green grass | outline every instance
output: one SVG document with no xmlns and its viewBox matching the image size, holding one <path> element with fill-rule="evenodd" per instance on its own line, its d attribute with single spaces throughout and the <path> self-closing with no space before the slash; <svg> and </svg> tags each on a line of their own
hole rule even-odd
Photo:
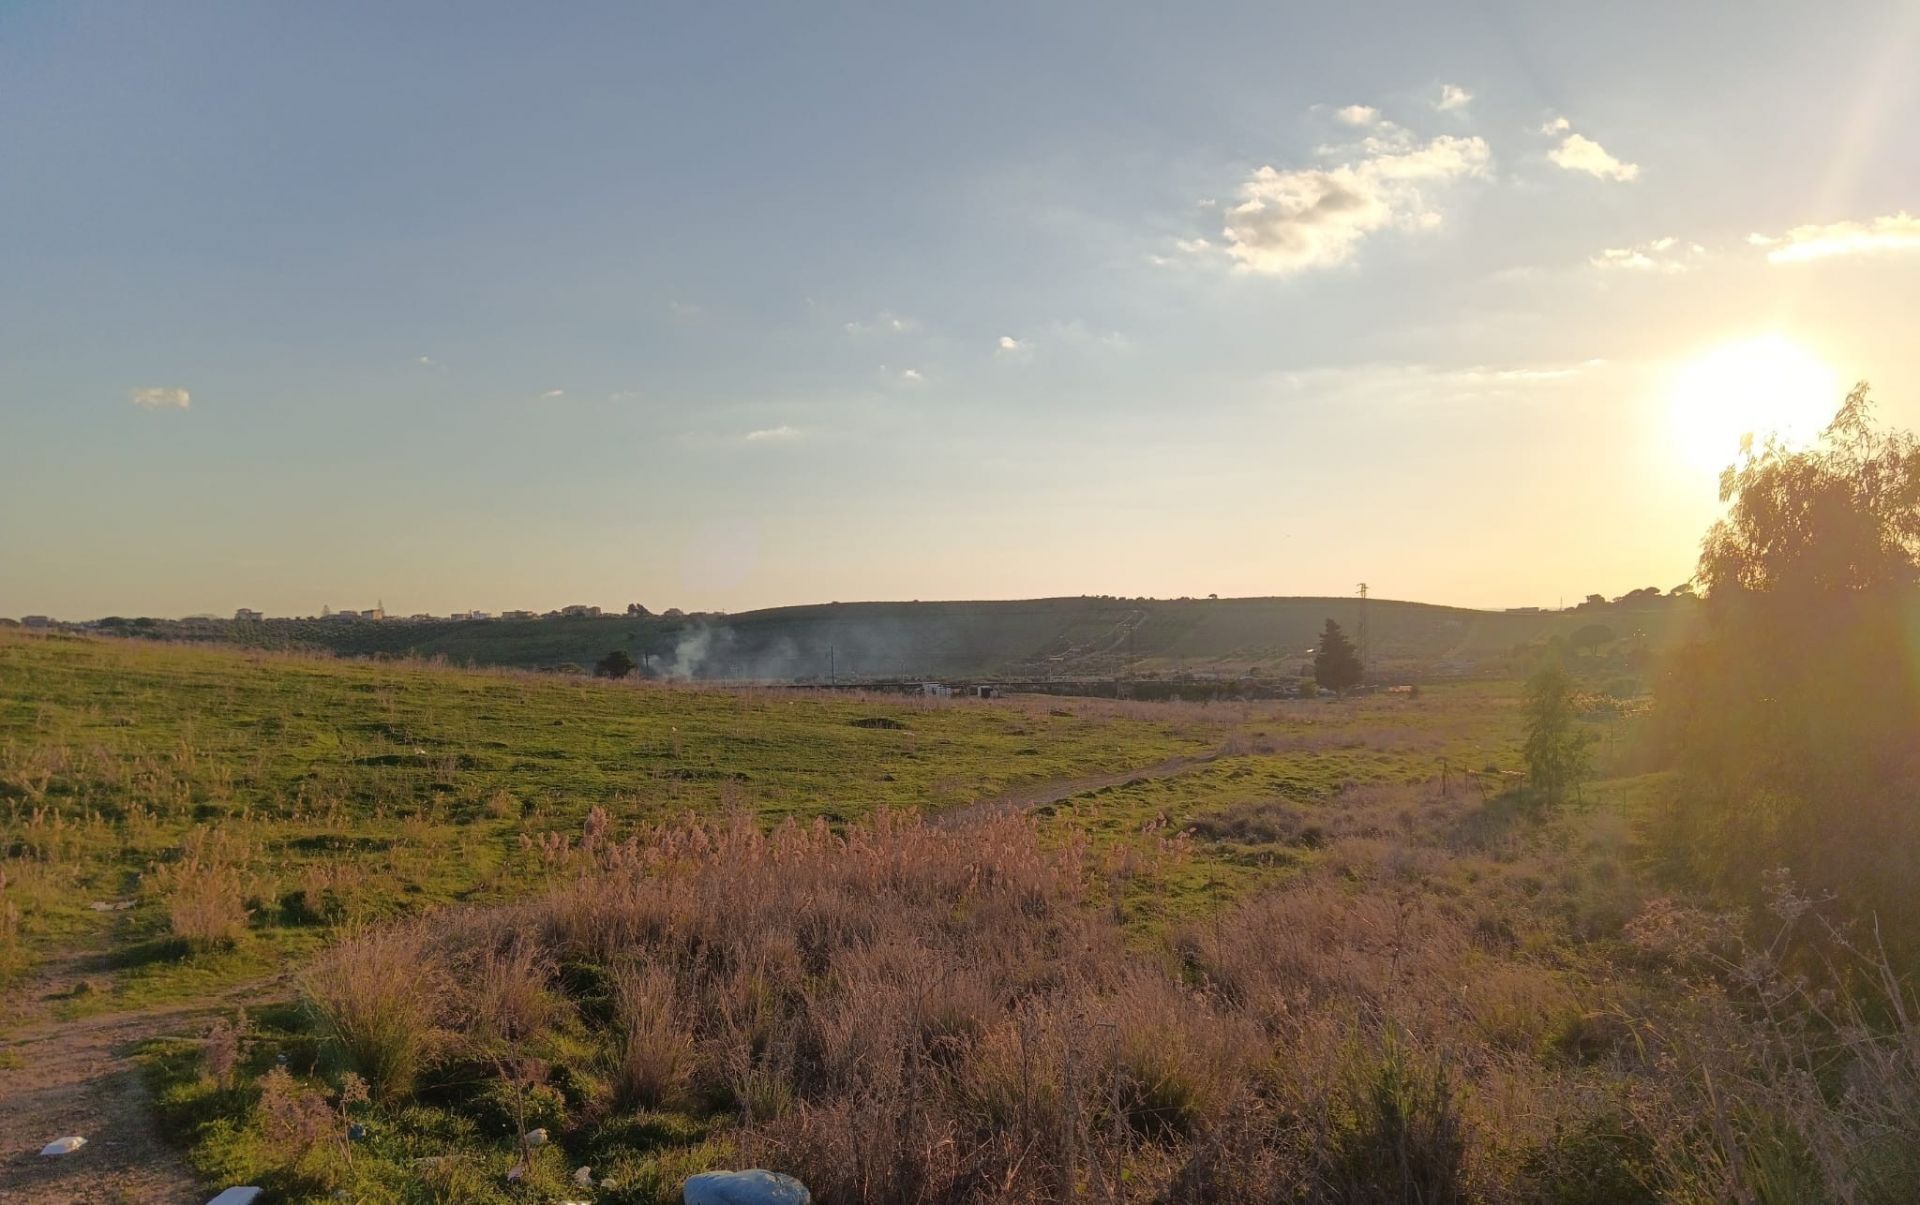
<svg viewBox="0 0 1920 1205">
<path fill-rule="evenodd" d="M 376 919 L 447 902 L 510 897 L 541 882 L 541 865 L 522 849 L 522 834 L 576 830 L 590 808 L 604 807 L 619 821 L 664 819 L 686 811 L 748 809 L 766 819 L 853 819 L 881 807 L 945 807 L 992 796 L 1012 786 L 1153 763 L 1210 749 L 1221 737 L 1214 724 L 1108 714 L 1097 708 L 1021 707 L 631 685 L 522 674 L 456 671 L 406 663 L 359 663 L 142 642 L 13 636 L 0 638 L 0 863 L 30 957 L 78 947 L 103 951 L 115 988 L 70 1007 L 94 1010 L 191 995 L 270 970 L 322 940 L 325 921 Z M 240 951 L 177 955 L 150 877 L 197 827 L 245 844 L 236 860 L 249 880 L 251 930 Z M 337 871 L 349 879 L 332 903 L 288 900 L 311 876 Z M 94 911 L 92 904 L 135 899 L 131 911 Z M 881 716 L 899 727 L 856 725 Z"/>
<path fill-rule="evenodd" d="M 1333 703 L 1150 705 L 1050 699 L 978 703 L 808 692 L 667 687 L 385 661 L 357 662 L 176 644 L 0 634 L 0 834 L 7 898 L 21 910 L 19 943 L 29 960 L 76 949 L 98 952 L 100 990 L 61 1004 L 69 1015 L 195 997 L 279 970 L 319 947 L 334 924 L 382 919 L 449 903 L 506 899 L 539 887 L 548 872 L 526 843 L 546 831 L 573 833 L 596 806 L 620 823 L 743 808 L 763 819 L 850 821 L 882 807 L 938 810 L 993 797 L 1013 787 L 1149 767 L 1171 757 L 1230 752 L 1176 776 L 1109 787 L 1050 807 L 1055 832 L 1088 834 L 1097 847 L 1155 855 L 1156 874 L 1129 877 L 1127 892 L 1146 927 L 1215 907 L 1300 862 L 1299 854 L 1205 842 L 1165 858 L 1166 836 L 1208 812 L 1276 797 L 1323 807 L 1347 786 L 1424 780 L 1441 766 L 1513 765 L 1517 731 L 1512 688 L 1489 682 Z M 186 951 L 175 941 L 153 876 L 197 829 L 231 843 L 251 912 L 238 948 Z M 130 911 L 96 911 L 92 905 L 129 900 Z"/>
</svg>

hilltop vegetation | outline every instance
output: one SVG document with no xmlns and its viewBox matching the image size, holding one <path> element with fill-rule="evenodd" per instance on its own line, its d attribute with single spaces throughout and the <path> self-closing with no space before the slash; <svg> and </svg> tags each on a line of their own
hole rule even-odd
<svg viewBox="0 0 1920 1205">
<path fill-rule="evenodd" d="M 398 655 L 437 657 L 461 664 L 587 668 L 616 648 L 630 655 L 648 675 L 715 680 L 848 680 L 928 677 L 1077 677 L 1190 672 L 1230 676 L 1303 676 L 1324 620 L 1335 617 L 1351 634 L 1358 630 L 1359 602 L 1354 598 L 1148 599 L 1081 597 L 1002 602 L 839 603 L 778 608 L 731 615 L 415 621 L 283 620 L 239 624 L 222 621 L 121 621 L 113 630 L 126 633 L 238 642 L 270 647 L 303 646 L 353 656 Z M 1695 600 L 1650 590 L 1568 612 L 1490 612 L 1381 599 L 1366 602 L 1370 668 L 1385 676 L 1510 672 L 1516 650 L 1599 626 L 1640 657 L 1674 643 L 1694 614 Z"/>
</svg>

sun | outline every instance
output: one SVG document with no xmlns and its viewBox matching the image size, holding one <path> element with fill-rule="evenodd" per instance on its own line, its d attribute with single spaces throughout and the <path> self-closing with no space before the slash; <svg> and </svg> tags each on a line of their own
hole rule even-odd
<svg viewBox="0 0 1920 1205">
<path fill-rule="evenodd" d="M 1791 446 L 1805 446 L 1818 436 L 1837 411 L 1842 400 L 1838 374 L 1818 356 L 1788 336 L 1772 333 L 1719 345 L 1684 362 L 1671 377 L 1667 398 L 1677 452 L 1695 467 L 1717 471 L 1738 459 L 1742 438 L 1751 434 L 1756 444 L 1772 434 Z"/>
</svg>

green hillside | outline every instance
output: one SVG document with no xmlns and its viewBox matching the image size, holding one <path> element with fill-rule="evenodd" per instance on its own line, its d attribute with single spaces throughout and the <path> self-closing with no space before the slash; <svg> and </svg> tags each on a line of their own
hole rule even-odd
<svg viewBox="0 0 1920 1205">
<path fill-rule="evenodd" d="M 478 665 L 587 668 L 614 648 L 625 650 L 652 675 L 710 680 L 864 680 L 925 677 L 1066 678 L 1161 675 L 1286 676 L 1298 672 L 1328 617 L 1358 634 L 1362 604 L 1355 598 L 1141 599 L 1075 597 L 1012 601 L 826 603 L 715 616 L 403 621 L 275 620 L 243 625 L 217 621 L 141 621 L 130 633 L 322 649 L 349 656 L 410 655 Z M 1562 612 L 1495 612 L 1380 599 L 1364 604 L 1371 665 L 1379 675 L 1440 676 L 1503 671 L 1517 648 L 1600 624 L 1629 645 L 1665 645 L 1694 612 L 1689 600 L 1655 598 Z"/>
</svg>

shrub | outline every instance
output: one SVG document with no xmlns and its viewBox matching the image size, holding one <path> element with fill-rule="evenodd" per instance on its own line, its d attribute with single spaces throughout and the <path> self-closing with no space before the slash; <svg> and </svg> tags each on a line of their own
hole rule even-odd
<svg viewBox="0 0 1920 1205">
<path fill-rule="evenodd" d="M 694 1066 L 693 1040 L 677 1010 L 678 987 L 671 973 L 658 966 L 624 968 L 615 979 L 617 1037 L 613 1080 L 616 1101 L 622 1105 L 656 1109 L 677 1105 L 684 1097 Z"/>
<path fill-rule="evenodd" d="M 235 945 L 247 930 L 249 914 L 246 902 L 252 882 L 241 868 L 252 855 L 245 841 L 228 838 L 218 830 L 198 828 L 187 834 L 177 860 L 153 868 L 146 877 L 147 885 L 165 900 L 171 933 L 195 950 L 203 951 Z"/>
<path fill-rule="evenodd" d="M 1465 1194 L 1462 1172 L 1466 1147 L 1464 1127 L 1454 1099 L 1450 1078 L 1443 1065 L 1422 1063 L 1400 1039 L 1389 1033 L 1380 1053 L 1372 1059 L 1356 1058 L 1346 1123 L 1336 1130 L 1330 1171 L 1340 1199 L 1358 1202 L 1417 1202 L 1423 1205 L 1440 1205 L 1461 1200 Z"/>
<path fill-rule="evenodd" d="M 442 1011 L 450 988 L 444 969 L 431 953 L 426 932 L 418 923 L 349 935 L 324 954 L 298 979 L 302 995 L 321 1023 L 327 1049 L 366 1081 L 376 1098 L 388 1101 L 408 1095 L 420 1073 L 446 1045 Z"/>
<path fill-rule="evenodd" d="M 246 1023 L 246 1014 L 242 1011 L 234 1021 L 223 1017 L 216 1020 L 210 1029 L 202 1046 L 202 1059 L 206 1072 L 218 1088 L 225 1089 L 232 1087 L 241 1052 L 241 1039 Z"/>
</svg>

